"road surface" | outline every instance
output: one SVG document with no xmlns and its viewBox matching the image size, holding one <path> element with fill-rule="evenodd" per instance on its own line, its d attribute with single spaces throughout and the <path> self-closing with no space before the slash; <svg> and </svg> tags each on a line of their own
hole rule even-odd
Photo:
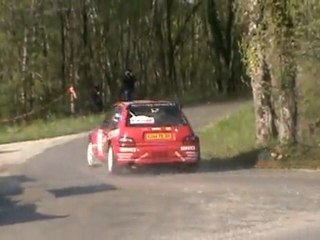
<svg viewBox="0 0 320 240">
<path fill-rule="evenodd" d="M 245 169 L 232 170 L 228 169 L 219 170 L 209 164 L 204 164 L 196 174 L 185 174 L 164 170 L 160 171 L 149 170 L 144 172 L 114 176 L 108 175 L 104 167 L 88 168 L 85 159 L 85 154 L 87 139 L 82 137 L 64 144 L 56 146 L 34 157 L 23 164 L 9 167 L 10 175 L 0 177 L 0 240 L 18 239 L 43 240 L 69 239 L 84 240 L 104 239 L 111 240 L 164 240 L 259 239 L 270 240 L 276 239 L 305 240 L 320 239 L 320 172 L 304 171 L 285 171 Z M 238 108 L 242 103 L 223 103 L 189 108 L 185 110 L 195 128 L 205 125 L 226 115 Z"/>
</svg>

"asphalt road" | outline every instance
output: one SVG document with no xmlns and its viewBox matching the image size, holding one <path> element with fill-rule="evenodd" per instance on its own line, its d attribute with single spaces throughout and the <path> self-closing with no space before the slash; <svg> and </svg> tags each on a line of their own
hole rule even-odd
<svg viewBox="0 0 320 240">
<path fill-rule="evenodd" d="M 108 175 L 104 167 L 88 168 L 85 159 L 86 137 L 50 149 L 21 165 L 10 167 L 11 176 L 0 177 L 0 240 L 16 239 L 41 240 L 45 239 L 92 240 L 96 239 L 119 240 L 156 240 L 241 239 L 275 239 L 279 240 L 320 239 L 320 172 L 296 171 L 270 171 L 249 169 L 227 170 L 216 169 L 208 164 L 203 165 L 197 174 L 184 174 L 169 170 L 150 169 L 144 172 L 113 176 Z M 242 103 L 237 102 L 193 107 L 185 110 L 195 128 L 202 126 L 231 112 Z"/>
</svg>

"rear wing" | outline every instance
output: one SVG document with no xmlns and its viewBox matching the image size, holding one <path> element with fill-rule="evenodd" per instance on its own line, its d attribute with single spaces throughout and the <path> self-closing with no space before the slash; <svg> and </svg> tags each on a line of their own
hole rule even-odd
<svg viewBox="0 0 320 240">
<path fill-rule="evenodd" d="M 171 101 L 165 102 L 166 101 L 162 102 L 159 101 L 159 102 L 140 103 L 134 103 L 134 102 L 128 105 L 128 108 L 133 107 L 145 106 L 148 107 L 157 107 L 166 106 L 170 106 L 179 107 L 177 108 L 182 109 L 182 104 L 181 104 L 178 102 Z"/>
</svg>

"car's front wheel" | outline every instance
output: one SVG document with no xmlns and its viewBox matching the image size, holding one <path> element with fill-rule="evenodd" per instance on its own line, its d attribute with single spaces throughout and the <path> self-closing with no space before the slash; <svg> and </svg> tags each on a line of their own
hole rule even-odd
<svg viewBox="0 0 320 240">
<path fill-rule="evenodd" d="M 113 147 L 110 145 L 108 149 L 107 160 L 107 169 L 109 173 L 113 174 L 117 174 L 119 171 L 118 163 L 117 162 L 114 152 Z"/>
<path fill-rule="evenodd" d="M 96 160 L 93 152 L 93 147 L 91 142 L 89 142 L 87 148 L 87 160 L 88 166 L 92 167 L 96 164 Z"/>
</svg>

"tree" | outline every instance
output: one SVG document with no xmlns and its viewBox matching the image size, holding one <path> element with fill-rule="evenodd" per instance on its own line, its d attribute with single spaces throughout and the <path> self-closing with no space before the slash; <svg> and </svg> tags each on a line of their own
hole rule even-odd
<svg viewBox="0 0 320 240">
<path fill-rule="evenodd" d="M 278 139 L 281 144 L 294 143 L 296 142 L 297 128 L 297 107 L 296 84 L 297 73 L 296 52 L 295 26 L 291 14 L 291 1 L 287 0 L 273 0 L 266 6 L 270 12 L 268 26 L 272 26 L 272 27 L 268 35 L 270 40 L 269 43 L 268 59 L 274 84 L 273 89 L 274 104 L 276 115 L 276 123 L 278 134 Z"/>
<path fill-rule="evenodd" d="M 132 68 L 138 79 L 137 98 L 160 97 L 172 97 L 203 98 L 216 94 L 229 94 L 236 91 L 242 92 L 243 86 L 242 81 L 243 72 L 239 46 L 242 32 L 235 20 L 234 0 L 197 0 L 191 1 L 179 0 L 167 1 L 153 0 L 137 0 L 133 1 L 121 0 L 87 0 L 77 1 L 31 0 L 0 0 L 1 23 L 5 30 L 0 34 L 1 54 L 0 66 L 1 88 L 7 90 L 0 98 L 0 102 L 6 105 L 7 110 L 2 114 L 4 118 L 32 112 L 28 116 L 36 118 L 52 114 L 64 115 L 68 112 L 68 98 L 67 91 L 70 84 L 74 85 L 78 93 L 78 110 L 85 113 L 91 110 L 90 90 L 94 84 L 100 84 L 105 92 L 104 101 L 110 103 L 120 99 L 120 79 L 126 66 Z"/>
<path fill-rule="evenodd" d="M 251 83 L 255 113 L 256 125 L 256 139 L 258 145 L 268 145 L 272 139 L 273 140 L 277 133 L 275 127 L 275 116 L 272 103 L 271 92 L 272 91 L 271 82 L 270 67 L 266 58 L 266 52 L 265 29 L 266 25 L 264 21 L 265 9 L 263 5 L 264 1 L 262 0 L 248 0 L 247 4 L 248 8 L 243 11 L 247 15 L 248 27 L 248 33 L 244 43 L 243 43 L 247 72 L 251 79 Z"/>
</svg>

